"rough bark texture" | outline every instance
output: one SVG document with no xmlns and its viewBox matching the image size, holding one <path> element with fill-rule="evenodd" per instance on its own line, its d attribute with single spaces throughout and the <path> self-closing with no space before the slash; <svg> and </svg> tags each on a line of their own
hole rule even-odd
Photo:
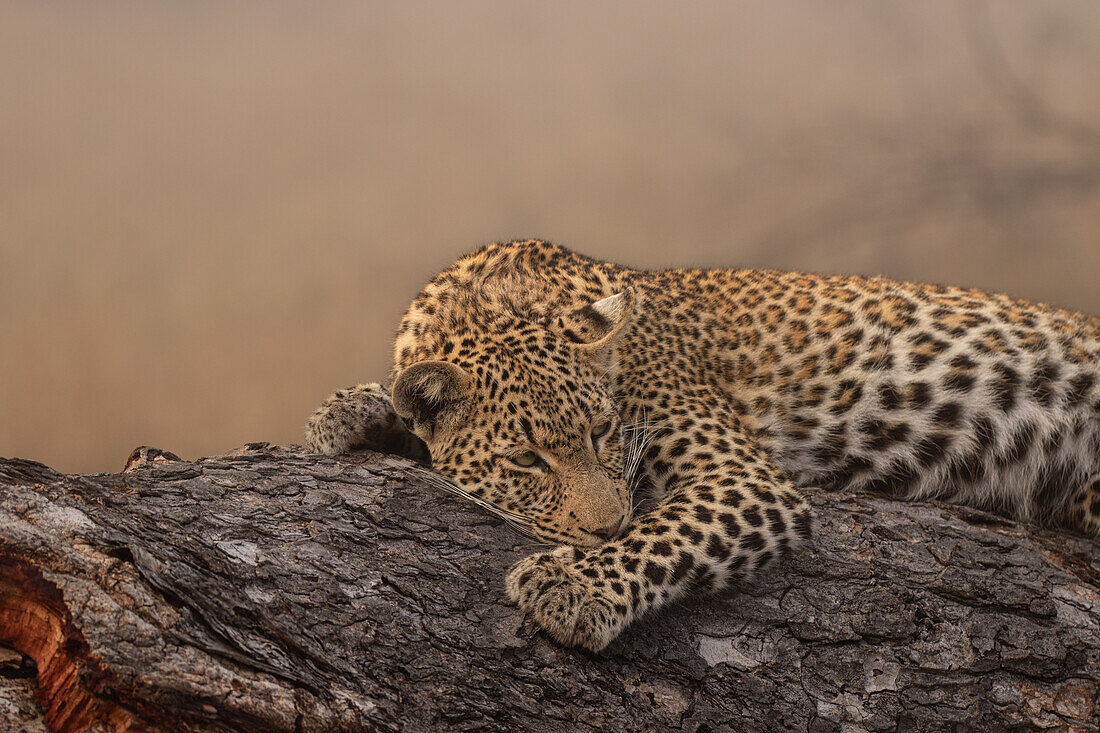
<svg viewBox="0 0 1100 733">
<path fill-rule="evenodd" d="M 533 729 L 538 730 L 936 730 L 1053 727 L 1100 731 L 1100 547 L 1086 539 L 1028 528 L 959 507 L 847 493 L 810 492 L 816 512 L 814 542 L 765 577 L 720 597 L 682 604 L 636 625 L 600 656 L 560 648 L 532 629 L 505 600 L 501 582 L 508 567 L 531 548 L 498 521 L 420 481 L 406 458 L 367 452 L 337 460 L 257 443 L 225 456 L 186 462 L 150 450 L 135 456 L 126 473 L 68 477 L 26 460 L 0 460 L 0 638 L 37 662 L 38 698 L 50 729 L 291 730 Z M 0 723 L 36 730 L 13 700 L 27 671 L 15 659 L 0 684 Z"/>
</svg>

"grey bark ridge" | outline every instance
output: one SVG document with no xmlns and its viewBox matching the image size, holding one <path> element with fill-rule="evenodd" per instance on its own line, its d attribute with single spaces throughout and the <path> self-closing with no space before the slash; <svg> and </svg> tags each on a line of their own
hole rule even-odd
<svg viewBox="0 0 1100 733">
<path fill-rule="evenodd" d="M 45 720 L 57 731 L 112 719 L 135 729 L 209 731 L 674 730 L 1100 730 L 1100 546 L 1084 538 L 1035 529 L 965 508 L 844 492 L 807 491 L 816 513 L 813 542 L 758 580 L 718 597 L 684 603 L 636 624 L 599 656 L 559 647 L 535 630 L 504 598 L 503 574 L 532 547 L 491 516 L 426 484 L 405 457 L 362 451 L 335 459 L 265 444 L 252 444 L 226 455 L 185 462 L 155 448 L 133 457 L 125 474 L 63 475 L 30 460 L 0 460 L 0 638 L 37 658 Z M 19 634 L 34 613 L 51 621 L 61 651 L 49 656 L 42 635 Z M 0 683 L 0 725 L 10 712 Z"/>
</svg>

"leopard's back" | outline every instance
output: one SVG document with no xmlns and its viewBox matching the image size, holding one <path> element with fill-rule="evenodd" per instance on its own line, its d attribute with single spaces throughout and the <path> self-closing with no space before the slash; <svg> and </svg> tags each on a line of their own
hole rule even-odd
<svg viewBox="0 0 1100 733">
<path fill-rule="evenodd" d="M 745 418 L 776 461 L 798 484 L 836 487 L 853 485 L 909 498 L 936 496 L 1005 513 L 1022 520 L 1075 525 L 1096 532 L 1100 518 L 1100 319 L 985 291 L 906 283 L 880 278 L 824 276 L 751 270 L 661 272 L 626 277 L 642 284 L 650 324 L 640 323 L 624 365 L 624 384 L 654 382 L 655 363 L 662 383 L 675 389 L 677 375 L 715 385 Z"/>
</svg>

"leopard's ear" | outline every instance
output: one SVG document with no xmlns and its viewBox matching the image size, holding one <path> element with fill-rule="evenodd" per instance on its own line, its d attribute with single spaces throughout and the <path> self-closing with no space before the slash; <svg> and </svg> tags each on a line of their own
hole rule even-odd
<svg viewBox="0 0 1100 733">
<path fill-rule="evenodd" d="M 412 364 L 397 375 L 392 386 L 392 400 L 394 408 L 410 429 L 425 441 L 430 440 L 435 433 L 453 428 L 464 417 L 471 395 L 472 377 L 460 367 L 448 362 L 431 360 Z"/>
<path fill-rule="evenodd" d="M 639 300 L 633 288 L 627 288 L 619 293 L 583 306 L 559 317 L 556 322 L 556 330 L 566 338 L 576 343 L 581 350 L 590 355 L 597 364 L 604 368 L 610 368 L 614 361 L 615 346 L 634 321 Z"/>
</svg>

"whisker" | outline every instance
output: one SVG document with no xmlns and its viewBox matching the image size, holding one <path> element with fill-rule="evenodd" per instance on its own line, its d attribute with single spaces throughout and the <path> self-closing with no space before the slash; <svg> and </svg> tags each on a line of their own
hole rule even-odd
<svg viewBox="0 0 1100 733">
<path fill-rule="evenodd" d="M 427 483 L 446 492 L 470 501 L 494 515 L 504 520 L 508 526 L 519 534 L 529 539 L 535 540 L 537 544 L 548 547 L 557 544 L 548 542 L 537 533 L 537 523 L 524 515 L 497 506 L 468 492 L 444 477 L 432 471 L 418 467 L 414 467 L 409 470 L 415 473 Z"/>
<path fill-rule="evenodd" d="M 644 404 L 633 410 L 633 422 L 621 426 L 624 437 L 624 460 L 623 475 L 628 485 L 628 497 L 633 513 L 641 506 L 645 499 L 635 501 L 637 490 L 643 479 L 641 470 L 646 453 L 660 434 L 672 428 L 668 423 L 651 423 Z"/>
<path fill-rule="evenodd" d="M 466 491 L 454 483 L 435 473 L 415 466 L 410 470 L 420 476 L 428 483 L 447 492 L 462 497 L 507 520 L 526 525 L 534 524 L 529 518 L 516 512 L 502 508 L 489 502 Z"/>
</svg>

